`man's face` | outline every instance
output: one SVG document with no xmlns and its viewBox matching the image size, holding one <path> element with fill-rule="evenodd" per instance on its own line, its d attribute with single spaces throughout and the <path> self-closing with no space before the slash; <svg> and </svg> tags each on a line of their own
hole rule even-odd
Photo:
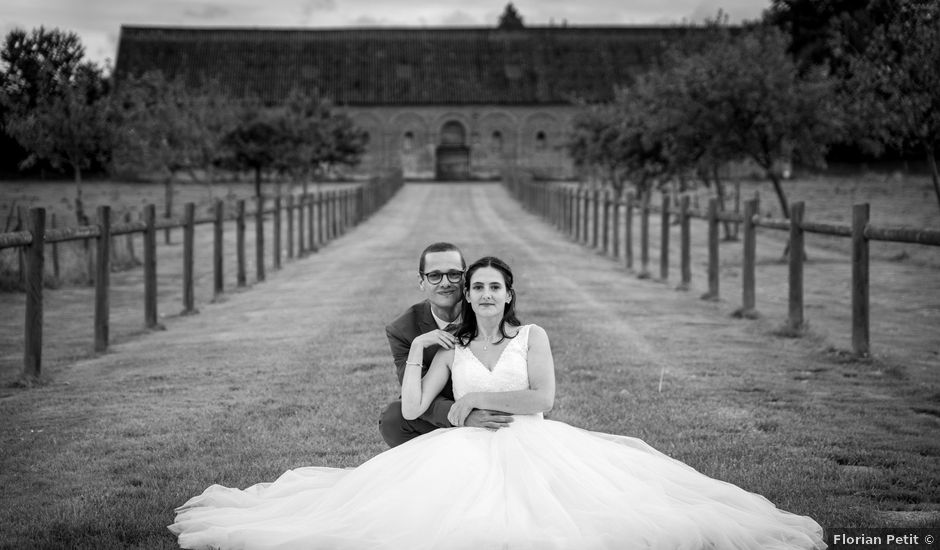
<svg viewBox="0 0 940 550">
<path fill-rule="evenodd" d="M 456 282 L 449 280 L 447 274 L 462 273 L 462 257 L 458 251 L 429 252 L 425 257 L 424 275 L 420 275 L 419 285 L 428 300 L 439 308 L 448 309 L 461 301 L 463 296 L 463 283 L 462 279 Z M 428 280 L 429 275 L 433 278 L 438 274 L 442 275 L 441 280 L 435 284 Z"/>
</svg>

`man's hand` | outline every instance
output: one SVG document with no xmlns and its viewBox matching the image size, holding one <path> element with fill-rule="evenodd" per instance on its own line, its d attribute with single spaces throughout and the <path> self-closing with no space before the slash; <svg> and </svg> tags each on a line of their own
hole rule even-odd
<svg viewBox="0 0 940 550">
<path fill-rule="evenodd" d="M 412 347 L 416 344 L 425 349 L 434 345 L 438 345 L 447 350 L 453 349 L 457 338 L 449 332 L 440 329 L 436 329 L 418 336 L 413 340 Z"/>
<path fill-rule="evenodd" d="M 464 426 L 471 427 L 481 427 L 495 430 L 501 428 L 506 427 L 514 420 L 511 414 L 498 411 L 494 411 L 482 409 L 473 409 L 464 421 Z"/>
</svg>

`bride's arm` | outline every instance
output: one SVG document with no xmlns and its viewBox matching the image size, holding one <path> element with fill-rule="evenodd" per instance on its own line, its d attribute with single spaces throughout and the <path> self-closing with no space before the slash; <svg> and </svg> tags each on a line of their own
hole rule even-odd
<svg viewBox="0 0 940 550">
<path fill-rule="evenodd" d="M 452 409 L 456 417 L 463 413 L 464 408 L 468 414 L 473 408 L 496 410 L 514 414 L 532 414 L 550 411 L 554 403 L 555 386 L 554 365 L 548 337 L 544 329 L 536 325 L 531 325 L 529 335 L 527 362 L 529 382 L 529 389 L 525 390 L 498 392 L 472 392 L 459 399 L 455 405 L 459 412 Z M 455 425 L 462 425 L 465 418 L 457 418 Z"/>
<path fill-rule="evenodd" d="M 402 416 L 407 420 L 414 420 L 426 411 L 435 398 L 440 394 L 450 375 L 450 365 L 453 361 L 454 351 L 443 349 L 438 351 L 423 378 L 421 374 L 422 367 L 421 358 L 424 350 L 414 345 L 406 363 L 402 384 Z M 416 354 L 415 349 L 419 349 Z M 413 360 L 414 355 L 417 359 Z"/>
</svg>

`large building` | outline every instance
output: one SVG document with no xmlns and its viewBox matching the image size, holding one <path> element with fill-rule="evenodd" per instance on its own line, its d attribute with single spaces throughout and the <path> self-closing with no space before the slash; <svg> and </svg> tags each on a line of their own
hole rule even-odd
<svg viewBox="0 0 940 550">
<path fill-rule="evenodd" d="M 546 177 L 570 177 L 574 169 L 563 148 L 577 100 L 596 101 L 612 98 L 615 86 L 624 84 L 657 59 L 666 43 L 684 36 L 688 27 L 523 27 L 519 22 L 495 28 L 382 28 L 321 30 L 123 26 L 121 32 L 115 71 L 116 77 L 159 69 L 169 77 L 182 77 L 191 84 L 213 78 L 235 96 L 253 95 L 275 104 L 295 89 L 318 92 L 339 104 L 370 137 L 368 150 L 359 169 L 365 171 L 401 166 L 407 178 L 449 179 L 494 178 L 505 165 L 525 166 Z"/>
</svg>

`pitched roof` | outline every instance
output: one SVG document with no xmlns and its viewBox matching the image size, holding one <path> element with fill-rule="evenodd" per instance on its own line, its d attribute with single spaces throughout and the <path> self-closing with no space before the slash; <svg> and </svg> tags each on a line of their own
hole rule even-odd
<svg viewBox="0 0 940 550">
<path fill-rule="evenodd" d="M 252 94 L 274 102 L 286 96 L 292 88 L 315 89 L 342 105 L 485 104 L 561 104 L 579 98 L 598 101 L 612 96 L 614 85 L 626 83 L 659 55 L 665 41 L 676 40 L 691 30 L 686 27 L 532 27 L 516 30 L 481 28 L 360 28 L 320 30 L 299 29 L 215 28 L 122 26 L 115 70 L 116 78 L 160 68 L 169 77 L 181 76 L 193 84 L 209 76 L 237 95 Z"/>
</svg>

